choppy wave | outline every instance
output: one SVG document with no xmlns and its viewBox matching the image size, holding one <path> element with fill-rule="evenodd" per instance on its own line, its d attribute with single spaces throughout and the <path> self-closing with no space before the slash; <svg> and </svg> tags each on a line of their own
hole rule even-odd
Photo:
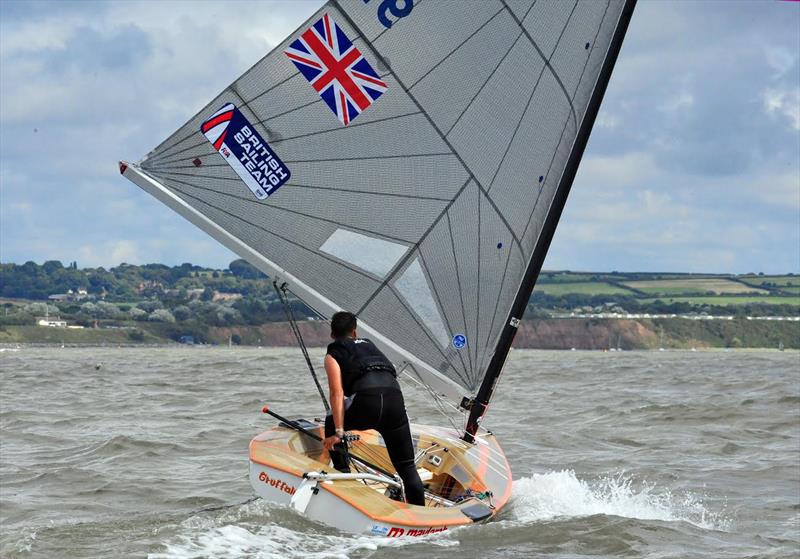
<svg viewBox="0 0 800 559">
<path fill-rule="evenodd" d="M 380 549 L 422 544 L 419 538 L 389 539 L 371 536 L 341 534 L 298 517 L 288 510 L 260 501 L 231 508 L 216 518 L 193 516 L 182 523 L 179 535 L 163 545 L 165 550 L 148 555 L 150 559 L 215 557 L 227 559 L 262 558 L 314 559 L 345 558 Z M 621 517 L 636 520 L 684 522 L 705 530 L 728 530 L 732 523 L 720 512 L 709 510 L 700 499 L 691 494 L 676 495 L 670 491 L 659 490 L 654 484 L 636 483 L 629 477 L 619 475 L 588 481 L 579 479 L 573 471 L 563 470 L 533 475 L 515 481 L 513 497 L 504 521 L 496 522 L 495 538 L 502 535 L 503 531 L 553 520 L 560 520 L 600 515 Z M 424 543 L 429 546 L 452 547 L 462 545 L 458 537 L 466 530 L 478 530 L 482 528 L 466 527 L 426 537 Z M 279 515 L 279 519 L 269 519 L 270 513 Z M 259 515 L 266 521 L 262 526 L 258 522 Z"/>
<path fill-rule="evenodd" d="M 610 515 L 639 520 L 682 521 L 704 529 L 715 530 L 729 530 L 731 523 L 722 512 L 709 510 L 700 498 L 688 492 L 680 495 L 668 490 L 659 489 L 655 484 L 645 482 L 637 483 L 630 477 L 623 474 L 601 478 L 593 481 L 580 480 L 572 470 L 561 470 L 519 479 L 514 482 L 514 498 L 511 505 L 513 519 L 526 523 L 559 518 L 582 517 L 597 515 Z"/>
<path fill-rule="evenodd" d="M 352 535 L 339 533 L 300 517 L 287 509 L 261 501 L 234 506 L 216 517 L 195 515 L 182 522 L 179 535 L 172 540 L 164 543 L 164 551 L 148 554 L 148 559 L 187 559 L 208 558 L 231 559 L 328 559 L 349 558 L 353 555 L 385 548 L 394 548 L 412 545 L 426 545 L 440 547 L 458 546 L 458 542 L 442 534 L 434 534 L 417 538 L 386 538 L 364 535 Z M 269 518 L 274 514 L 277 518 Z"/>
<path fill-rule="evenodd" d="M 512 500 L 496 521 L 414 539 L 391 539 L 343 534 L 265 501 L 244 502 L 252 496 L 247 473 L 247 442 L 272 422 L 259 413 L 264 401 L 287 414 L 319 414 L 319 400 L 298 350 L 227 348 L 38 349 L 2 354 L 3 408 L 0 412 L 2 511 L 0 518 L 0 557 L 12 559 L 121 557 L 186 558 L 427 558 L 556 559 L 638 557 L 717 559 L 796 558 L 800 548 L 797 451 L 800 440 L 796 354 L 670 352 L 605 354 L 514 351 L 486 424 L 496 433 L 517 475 Z M 409 414 L 421 423 L 438 424 L 443 420 L 429 404 L 427 392 L 405 387 Z M 313 360 L 321 362 L 322 352 L 314 349 Z"/>
</svg>

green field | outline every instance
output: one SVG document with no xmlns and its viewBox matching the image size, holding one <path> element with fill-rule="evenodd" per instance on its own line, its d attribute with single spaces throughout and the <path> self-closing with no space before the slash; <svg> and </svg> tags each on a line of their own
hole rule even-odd
<svg viewBox="0 0 800 559">
<path fill-rule="evenodd" d="M 86 328 L 82 329 L 60 328 L 36 326 L 0 326 L 0 343 L 18 343 L 77 344 L 120 344 L 143 343 L 164 343 L 165 340 L 155 336 L 143 329 L 139 330 L 144 337 L 140 340 L 134 340 L 128 334 L 133 330 L 127 329 Z"/>
<path fill-rule="evenodd" d="M 721 296 L 681 297 L 665 297 L 642 299 L 641 302 L 647 303 L 651 303 L 659 300 L 666 303 L 689 303 L 697 305 L 716 305 L 723 306 L 756 303 L 771 304 L 794 305 L 800 305 L 800 297 L 790 296 L 786 297 L 774 296 L 734 296 L 725 295 Z"/>
<path fill-rule="evenodd" d="M 599 295 L 632 295 L 631 291 L 612 284 L 601 282 L 577 282 L 573 283 L 551 283 L 537 284 L 534 290 L 553 296 L 560 296 L 568 294 Z"/>
<path fill-rule="evenodd" d="M 718 294 L 769 293 L 766 290 L 748 286 L 741 283 L 722 278 L 705 278 L 701 279 L 678 279 L 623 282 L 628 286 L 639 291 L 650 294 L 678 295 L 683 294 L 714 292 Z"/>
<path fill-rule="evenodd" d="M 737 279 L 750 285 L 756 286 L 760 286 L 766 283 L 775 285 L 776 286 L 800 286 L 800 276 L 795 275 L 793 276 L 788 275 L 774 276 L 754 276 L 739 276 Z"/>
<path fill-rule="evenodd" d="M 800 286 L 793 286 L 791 287 L 781 287 L 780 290 L 781 292 L 795 294 L 800 295 Z"/>
<path fill-rule="evenodd" d="M 573 272 L 554 272 L 542 271 L 539 276 L 538 281 L 537 279 L 538 284 L 547 283 L 570 283 L 591 281 L 591 277 L 596 274 Z"/>
</svg>

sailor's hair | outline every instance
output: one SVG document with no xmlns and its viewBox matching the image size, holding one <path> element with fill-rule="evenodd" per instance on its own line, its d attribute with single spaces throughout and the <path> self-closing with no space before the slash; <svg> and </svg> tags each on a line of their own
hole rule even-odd
<svg viewBox="0 0 800 559">
<path fill-rule="evenodd" d="M 357 321 L 356 316 L 352 313 L 344 311 L 341 311 L 334 314 L 331 319 L 331 336 L 334 338 L 341 338 L 347 336 L 357 328 Z"/>
</svg>

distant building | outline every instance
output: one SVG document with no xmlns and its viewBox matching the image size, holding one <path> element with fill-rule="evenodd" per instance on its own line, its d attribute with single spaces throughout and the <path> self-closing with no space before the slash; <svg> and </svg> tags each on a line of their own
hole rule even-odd
<svg viewBox="0 0 800 559">
<path fill-rule="evenodd" d="M 46 317 L 38 317 L 37 320 L 37 326 L 50 327 L 66 328 L 67 324 L 66 320 L 62 320 L 60 317 L 56 318 Z"/>
<path fill-rule="evenodd" d="M 89 297 L 87 290 L 80 287 L 76 292 L 70 289 L 65 293 L 59 294 L 52 294 L 48 296 L 48 299 L 52 301 L 79 301 L 85 299 Z"/>
<path fill-rule="evenodd" d="M 212 302 L 224 302 L 235 301 L 240 299 L 244 296 L 239 293 L 222 293 L 215 290 L 212 297 Z"/>
</svg>

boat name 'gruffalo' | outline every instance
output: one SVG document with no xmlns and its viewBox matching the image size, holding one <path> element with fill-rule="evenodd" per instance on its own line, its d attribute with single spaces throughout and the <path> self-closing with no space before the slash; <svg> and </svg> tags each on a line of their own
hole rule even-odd
<svg viewBox="0 0 800 559">
<path fill-rule="evenodd" d="M 267 473 L 262 471 L 259 475 L 258 479 L 267 485 L 274 487 L 290 495 L 294 495 L 296 488 L 292 486 L 287 484 L 283 481 L 279 479 L 275 478 L 270 478 Z"/>
</svg>

